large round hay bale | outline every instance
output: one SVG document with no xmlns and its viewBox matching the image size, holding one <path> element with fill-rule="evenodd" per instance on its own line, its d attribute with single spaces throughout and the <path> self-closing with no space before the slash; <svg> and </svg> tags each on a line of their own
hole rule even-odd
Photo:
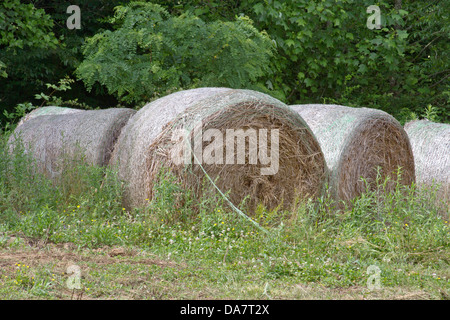
<svg viewBox="0 0 450 320">
<path fill-rule="evenodd" d="M 112 166 L 117 166 L 119 175 L 126 183 L 125 206 L 141 206 L 154 197 L 153 190 L 157 176 L 162 167 L 170 168 L 181 183 L 199 197 L 202 193 L 202 181 L 205 176 L 203 169 L 223 193 L 228 192 L 229 201 L 238 206 L 244 198 L 248 197 L 247 205 L 250 212 L 258 203 L 272 209 L 277 206 L 288 207 L 298 195 L 302 197 L 317 195 L 321 190 L 326 173 L 325 161 L 319 145 L 311 131 L 301 117 L 280 101 L 262 93 L 249 90 L 236 90 L 225 88 L 199 88 L 174 93 L 149 103 L 136 113 L 123 130 L 117 142 L 111 161 Z M 239 147 L 238 141 L 233 134 L 248 134 Z M 278 147 L 277 156 L 268 161 L 263 156 L 271 157 Z"/>
<path fill-rule="evenodd" d="M 100 166 L 104 166 L 108 164 L 115 143 L 123 127 L 129 119 L 136 111 L 125 108 L 114 108 L 103 110 L 94 110 L 56 115 L 43 115 L 29 119 L 15 129 L 9 140 L 11 152 L 18 143 L 22 144 L 25 152 L 31 155 L 36 161 L 36 169 L 47 174 L 52 178 L 59 176 L 65 161 L 82 160 L 88 164 Z"/>
<path fill-rule="evenodd" d="M 20 119 L 18 126 L 19 126 L 25 122 L 36 117 L 44 115 L 55 115 L 68 114 L 82 112 L 85 110 L 64 107 L 54 106 L 47 106 L 45 107 L 40 107 L 33 110 Z"/>
<path fill-rule="evenodd" d="M 330 172 L 329 187 L 331 192 L 335 198 L 346 201 L 356 197 L 366 190 L 366 186 L 361 177 L 373 185 L 376 180 L 378 166 L 383 180 L 388 176 L 392 177 L 392 181 L 396 181 L 396 173 L 398 166 L 402 168 L 401 183 L 408 185 L 415 181 L 414 162 L 411 147 L 406 133 L 398 121 L 390 115 L 380 110 L 365 108 L 355 108 L 337 105 L 313 104 L 309 105 L 292 105 L 292 109 L 300 114 L 313 131 L 321 146 Z"/>
<path fill-rule="evenodd" d="M 435 185 L 439 187 L 438 193 L 440 198 L 447 202 L 448 206 L 450 199 L 450 124 L 437 123 L 426 120 L 409 121 L 404 127 L 409 137 L 414 155 L 417 185 L 420 186 L 430 186 Z"/>
</svg>

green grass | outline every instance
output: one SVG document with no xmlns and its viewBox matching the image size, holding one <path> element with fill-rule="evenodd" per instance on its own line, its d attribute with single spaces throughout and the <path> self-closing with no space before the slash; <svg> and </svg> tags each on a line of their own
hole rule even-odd
<svg viewBox="0 0 450 320">
<path fill-rule="evenodd" d="M 416 190 L 414 186 L 397 186 L 393 192 L 384 191 L 385 181 L 377 181 L 376 189 L 370 189 L 348 206 L 337 203 L 326 195 L 316 200 L 301 202 L 290 212 L 260 209 L 251 217 L 268 233 L 262 231 L 227 207 L 221 196 L 213 195 L 197 201 L 167 173 L 156 188 L 157 197 L 144 208 L 130 211 L 123 208 L 120 199 L 123 187 L 113 171 L 80 164 L 64 174 L 58 184 L 52 184 L 46 177 L 33 174 L 31 160 L 20 152 L 13 156 L 7 155 L 4 135 L 0 147 L 0 295 L 4 299 L 110 299 L 359 299 L 363 298 L 382 299 L 448 299 L 450 294 L 450 224 L 441 207 L 436 205 L 435 192 L 431 190 Z M 67 286 L 67 268 L 71 263 L 81 268 L 81 289 L 69 290 Z M 380 288 L 371 290 L 370 284 L 374 274 L 368 272 L 370 265 L 379 267 Z"/>
</svg>

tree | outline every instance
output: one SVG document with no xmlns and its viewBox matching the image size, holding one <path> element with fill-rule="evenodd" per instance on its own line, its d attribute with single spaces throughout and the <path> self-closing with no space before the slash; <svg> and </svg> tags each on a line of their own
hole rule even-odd
<svg viewBox="0 0 450 320">
<path fill-rule="evenodd" d="M 0 77 L 0 122 L 3 115 L 2 110 L 13 111 L 16 105 L 25 102 L 41 105 L 41 102 L 35 99 L 35 94 L 47 91 L 46 83 L 56 84 L 67 76 L 73 77 L 73 73 L 83 58 L 81 48 L 86 36 L 91 36 L 109 24 L 103 21 L 105 17 L 113 15 L 113 9 L 121 0 L 76 0 L 82 12 L 82 28 L 78 30 L 69 30 L 66 25 L 66 20 L 71 15 L 66 12 L 69 4 L 63 1 L 53 0 L 6 0 L 0 2 L 0 72 L 4 77 Z M 66 100 L 78 99 L 88 104 L 96 107 L 114 106 L 118 103 L 113 97 L 106 94 L 104 88 L 96 86 L 92 93 L 88 93 L 80 80 L 72 84 L 72 89 L 62 94 Z"/>
<path fill-rule="evenodd" d="M 53 49 L 57 47 L 59 43 L 51 29 L 53 26 L 53 20 L 46 14 L 44 10 L 37 10 L 32 4 L 23 4 L 18 0 L 6 0 L 0 4 L 0 66 L 1 76 L 5 78 L 8 77 L 7 71 L 8 65 L 8 56 L 16 56 L 23 53 L 24 50 L 37 49 Z"/>
<path fill-rule="evenodd" d="M 331 102 L 382 109 L 400 118 L 403 109 L 420 112 L 430 103 L 438 109 L 442 120 L 450 120 L 450 113 L 448 105 L 450 94 L 448 78 L 450 75 L 449 42 L 450 26 L 448 14 L 450 5 L 448 1 L 381 1 L 375 2 L 381 10 L 382 29 L 367 29 L 366 24 L 368 16 L 366 9 L 374 1 L 334 0 L 311 1 L 307 0 L 267 0 L 263 1 L 247 0 L 243 6 L 252 8 L 251 18 L 254 19 L 256 27 L 267 32 L 277 42 L 277 53 L 272 61 L 277 72 L 273 78 L 269 79 L 275 88 L 283 92 L 286 103 Z"/>
<path fill-rule="evenodd" d="M 141 2 L 133 2 L 125 6 L 118 6 L 114 16 L 110 21 L 114 27 L 113 31 L 108 30 L 98 33 L 87 39 L 83 52 L 85 58 L 77 69 L 77 76 L 84 81 L 89 90 L 95 83 L 99 83 L 107 88 L 108 92 L 122 101 L 144 103 L 154 98 L 175 90 L 192 88 L 200 86 L 224 86 L 234 88 L 258 88 L 264 91 L 264 85 L 258 82 L 261 76 L 270 73 L 269 63 L 273 50 L 273 45 L 267 34 L 254 28 L 251 20 L 246 17 L 239 17 L 232 21 L 224 22 L 220 21 L 206 22 L 188 12 L 174 17 L 164 8 L 156 4 Z"/>
</svg>

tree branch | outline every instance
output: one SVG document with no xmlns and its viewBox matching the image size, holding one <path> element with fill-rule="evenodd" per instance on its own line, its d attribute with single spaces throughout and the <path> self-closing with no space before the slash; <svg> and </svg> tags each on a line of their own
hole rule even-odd
<svg viewBox="0 0 450 320">
<path fill-rule="evenodd" d="M 423 51 L 435 41 L 441 37 L 440 35 L 434 39 L 427 44 L 419 53 L 411 62 L 411 63 L 415 61 L 423 52 Z"/>
<path fill-rule="evenodd" d="M 436 86 L 442 82 L 447 78 L 450 77 L 450 74 L 449 74 L 443 78 L 439 81 L 430 86 L 430 88 L 432 88 Z"/>
</svg>

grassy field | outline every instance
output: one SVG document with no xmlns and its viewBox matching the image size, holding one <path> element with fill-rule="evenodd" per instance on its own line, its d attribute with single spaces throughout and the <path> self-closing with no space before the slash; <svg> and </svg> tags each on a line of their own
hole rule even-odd
<svg viewBox="0 0 450 320">
<path fill-rule="evenodd" d="M 56 187 L 45 178 L 32 173 L 30 160 L 23 154 L 9 156 L 6 151 L 4 135 L 0 147 L 0 299 L 424 299 L 429 300 L 450 299 L 450 226 L 448 212 L 436 203 L 434 190 L 417 190 L 412 186 L 399 186 L 392 192 L 384 191 L 385 181 L 377 181 L 376 188 L 365 193 L 348 206 L 337 203 L 326 195 L 314 201 L 299 202 L 290 212 L 258 210 L 252 217 L 255 225 L 228 208 L 222 198 L 215 195 L 202 199 L 195 199 L 168 174 L 156 188 L 157 198 L 144 209 L 126 210 L 121 203 L 122 186 L 112 171 L 80 165 L 65 173 Z"/>
</svg>

